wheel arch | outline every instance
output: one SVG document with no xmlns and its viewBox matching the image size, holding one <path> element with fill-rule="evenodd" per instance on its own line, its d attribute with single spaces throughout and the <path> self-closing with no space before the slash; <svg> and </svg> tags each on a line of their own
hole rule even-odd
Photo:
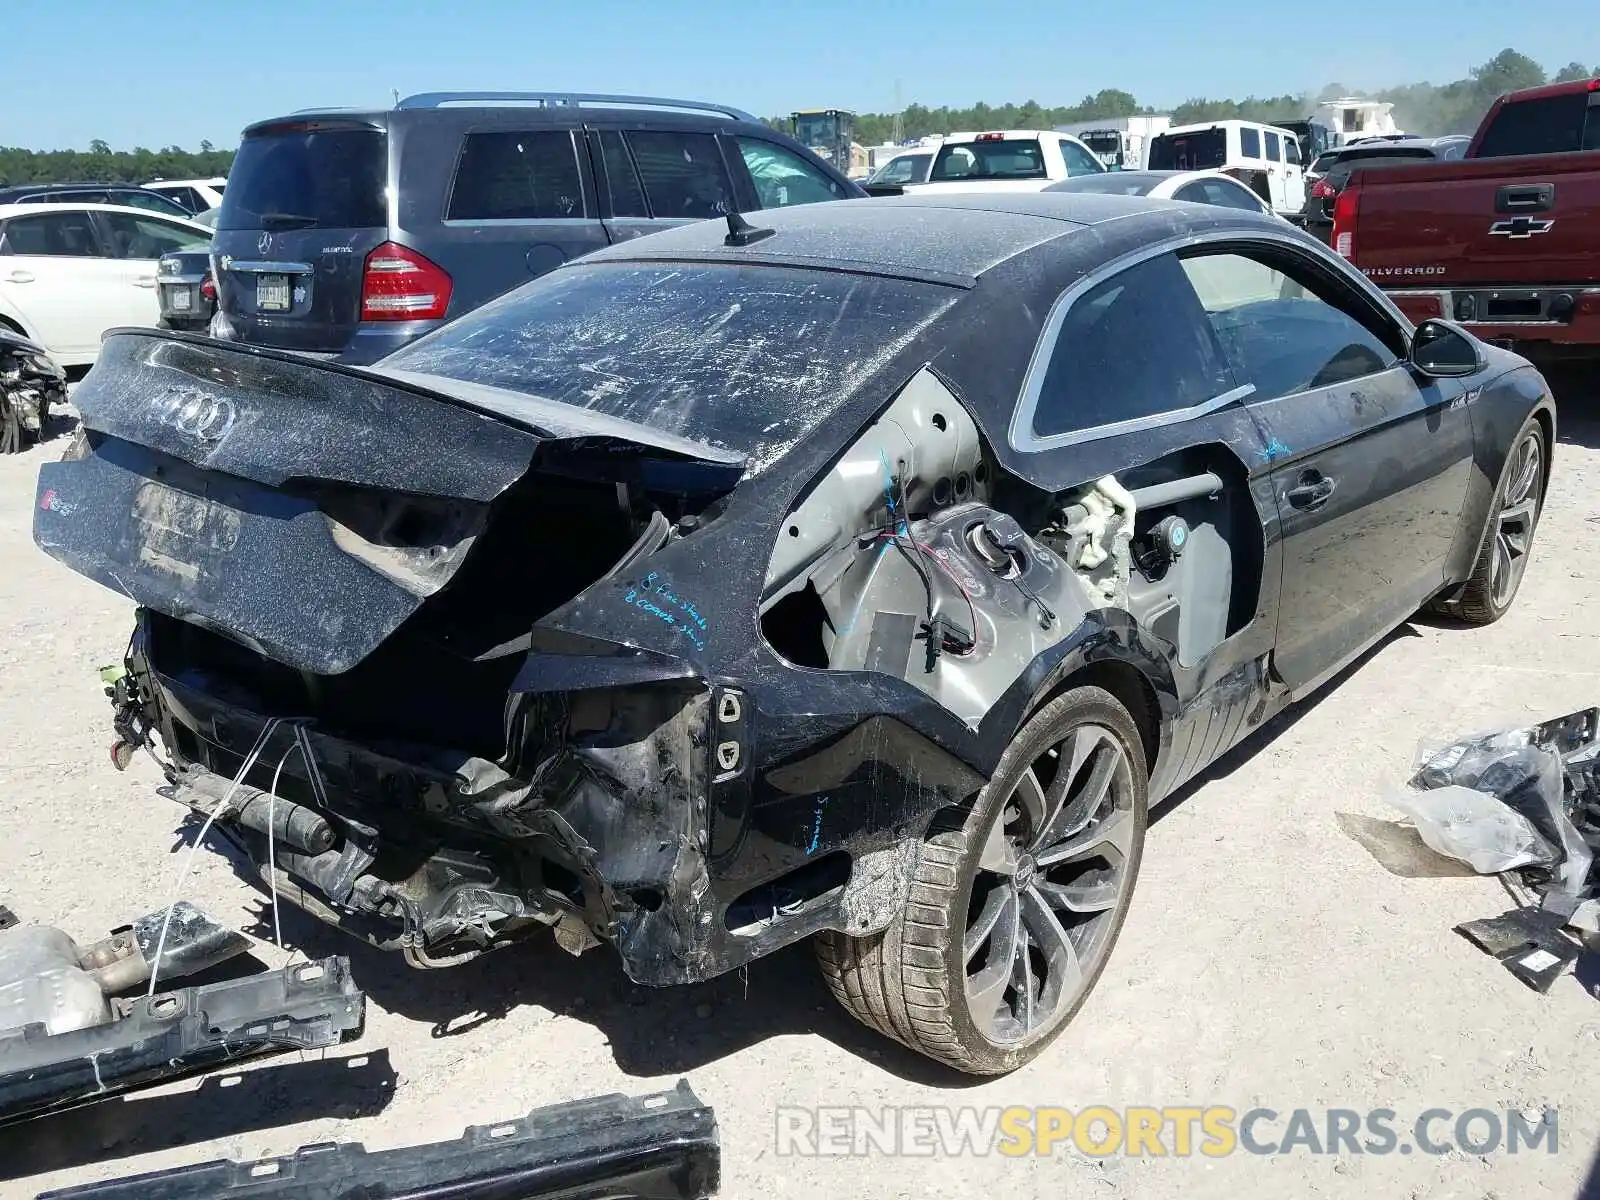
<svg viewBox="0 0 1600 1200">
<path fill-rule="evenodd" d="M 1109 693 L 1128 711 L 1139 731 L 1144 752 L 1147 777 L 1153 777 L 1167 739 L 1168 722 L 1165 717 L 1169 705 L 1163 703 L 1164 697 L 1173 697 L 1170 688 L 1160 690 L 1144 668 L 1127 659 L 1116 657 L 1106 657 L 1078 663 L 1038 694 L 1024 716 L 1024 721 L 1060 695 L 1079 687 L 1096 686 Z"/>
</svg>

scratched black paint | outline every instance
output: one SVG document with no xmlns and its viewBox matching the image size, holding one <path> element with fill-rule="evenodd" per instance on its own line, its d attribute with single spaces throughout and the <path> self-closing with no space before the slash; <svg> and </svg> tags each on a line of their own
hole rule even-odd
<svg viewBox="0 0 1600 1200">
<path fill-rule="evenodd" d="M 1222 409 L 1195 420 L 1027 455 L 1010 446 L 1005 435 L 1050 302 L 1084 274 L 1158 239 L 1201 235 L 1279 247 L 1279 224 L 1249 214 L 1101 197 L 918 198 L 773 211 L 774 237 L 737 249 L 701 225 L 602 252 L 608 260 L 762 263 L 893 274 L 954 298 L 933 324 L 877 362 L 849 399 L 757 476 L 700 489 L 700 519 L 638 565 L 602 579 L 538 619 L 513 654 L 503 756 L 492 764 L 416 744 L 376 750 L 324 728 L 318 742 L 350 783 L 354 809 L 395 846 L 451 840 L 441 829 L 468 829 L 501 889 L 549 859 L 578 882 L 568 901 L 617 946 L 630 976 L 656 984 L 709 977 L 825 927 L 865 931 L 838 893 L 735 933 L 728 915 L 742 897 L 839 852 L 858 860 L 920 837 L 936 811 L 969 802 L 1030 710 L 1072 680 L 1133 681 L 1153 726 L 1152 799 L 1164 795 L 1376 641 L 1430 595 L 1458 584 L 1470 571 L 1511 437 L 1531 411 L 1554 415 L 1541 379 L 1519 358 L 1485 347 L 1486 371 L 1462 381 L 1419 382 L 1404 365 L 1360 384 Z M 1256 612 L 1210 656 L 1190 667 L 1122 610 L 1096 610 L 1033 663 L 973 728 L 906 681 L 881 673 L 800 669 L 779 658 L 760 636 L 756 613 L 763 566 L 795 502 L 913 373 L 931 368 L 972 413 L 999 468 L 1038 498 L 1197 447 L 1230 457 L 1260 526 L 1262 569 Z M 312 671 L 351 666 L 417 607 L 295 533 L 300 515 L 276 490 L 293 475 L 442 494 L 490 508 L 555 434 L 577 456 L 584 430 L 550 428 L 550 408 L 473 404 L 469 390 L 158 335 L 139 335 L 136 348 L 112 351 L 85 388 L 92 454 L 42 472 L 35 536 L 47 551 L 172 619 L 207 625 Z M 115 570 L 131 492 L 165 472 L 197 494 L 231 496 L 263 571 L 233 559 L 191 585 Z M 175 756 L 236 763 L 272 711 L 237 682 L 187 675 L 141 635 L 131 659 Z M 212 446 L 184 440 L 152 415 L 173 367 L 208 396 L 228 398 L 250 422 Z M 733 469 L 725 457 L 639 429 L 625 462 L 634 482 Z M 1346 267 L 1308 239 L 1296 251 L 1405 343 L 1410 326 Z M 1306 471 L 1340 476 L 1336 502 L 1314 516 L 1292 510 L 1284 497 Z M 309 582 L 337 598 L 295 628 Z M 440 812 L 412 800 L 427 772 L 445 796 Z M 917 255 L 880 239 L 883 225 L 904 229 Z M 723 726 L 716 711 L 727 693 L 738 697 L 738 720 Z M 737 767 L 719 763 L 718 745 L 738 740 Z M 844 236 L 855 210 L 874 237 Z M 615 423 L 590 438 L 628 441 Z"/>
</svg>

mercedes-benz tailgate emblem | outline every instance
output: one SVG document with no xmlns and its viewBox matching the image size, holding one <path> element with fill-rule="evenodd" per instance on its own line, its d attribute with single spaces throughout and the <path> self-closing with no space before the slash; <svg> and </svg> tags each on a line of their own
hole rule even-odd
<svg viewBox="0 0 1600 1200">
<path fill-rule="evenodd" d="M 237 414 L 234 404 L 230 400 L 195 394 L 177 393 L 159 402 L 158 409 L 161 420 L 185 434 L 205 442 L 217 442 L 224 438 L 234 426 Z"/>
<path fill-rule="evenodd" d="M 272 244 L 272 234 L 268 231 L 263 231 L 259 236 L 257 244 L 258 252 L 265 254 L 269 252 Z"/>
</svg>

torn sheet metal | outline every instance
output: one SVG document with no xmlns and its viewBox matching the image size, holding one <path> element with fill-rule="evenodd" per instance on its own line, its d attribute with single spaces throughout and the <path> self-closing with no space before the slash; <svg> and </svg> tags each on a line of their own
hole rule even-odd
<svg viewBox="0 0 1600 1200">
<path fill-rule="evenodd" d="M 52 1035 L 42 1023 L 0 1032 L 0 1125 L 192 1074 L 243 1058 L 290 1049 L 319 1049 L 355 1039 L 364 1027 L 365 998 L 351 980 L 348 959 L 336 957 L 235 980 L 144 996 L 115 1006 L 111 1021 Z"/>
<path fill-rule="evenodd" d="M 673 1090 L 644 1097 L 604 1096 L 540 1108 L 518 1120 L 470 1128 L 457 1140 L 371 1152 L 359 1144 L 320 1144 L 303 1147 L 290 1155 L 249 1161 L 221 1160 L 41 1193 L 39 1200 L 214 1200 L 235 1195 L 256 1200 L 300 1200 L 307 1197 L 449 1197 L 453 1200 L 578 1200 L 581 1196 L 617 1200 L 708 1200 L 720 1189 L 720 1137 L 713 1111 L 699 1101 L 684 1080 Z"/>
<path fill-rule="evenodd" d="M 82 454 L 42 466 L 37 491 L 33 533 L 40 548 L 67 566 L 152 609 L 212 629 L 297 670 L 338 675 L 362 661 L 461 572 L 483 532 L 492 505 L 558 446 L 623 447 L 631 453 L 656 451 L 677 463 L 696 452 L 696 444 L 574 409 L 556 433 L 524 423 L 541 415 L 460 396 L 450 380 L 426 391 L 412 381 L 351 372 L 321 363 L 156 333 L 120 332 L 108 338 L 96 368 L 76 395 L 88 439 Z M 731 487 L 742 467 L 708 448 L 700 465 Z M 618 483 L 626 481 L 627 454 L 615 454 Z"/>
</svg>

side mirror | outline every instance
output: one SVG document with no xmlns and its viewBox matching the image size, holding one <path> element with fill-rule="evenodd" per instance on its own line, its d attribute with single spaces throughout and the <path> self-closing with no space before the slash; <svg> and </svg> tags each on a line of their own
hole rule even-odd
<svg viewBox="0 0 1600 1200">
<path fill-rule="evenodd" d="M 1410 354 L 1410 364 L 1419 374 L 1431 378 L 1454 378 L 1472 375 L 1484 369 L 1486 365 L 1475 339 L 1459 326 L 1439 319 L 1428 319 L 1418 325 L 1413 336 Z"/>
</svg>

